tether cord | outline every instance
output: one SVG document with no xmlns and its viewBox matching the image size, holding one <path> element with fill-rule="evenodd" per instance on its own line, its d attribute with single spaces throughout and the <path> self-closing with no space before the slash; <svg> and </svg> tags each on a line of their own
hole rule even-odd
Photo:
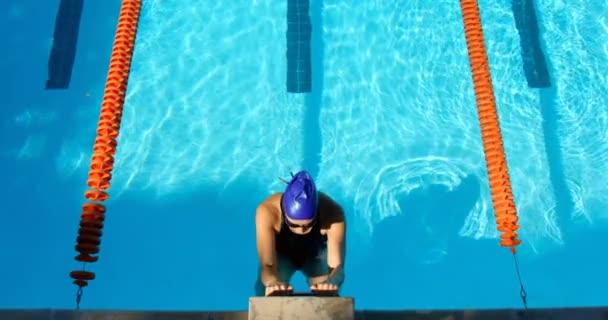
<svg viewBox="0 0 608 320">
<path fill-rule="evenodd" d="M 516 255 L 514 253 L 513 255 L 517 276 L 519 281 L 520 287 L 520 296 L 522 300 L 524 307 L 524 317 L 526 320 L 528 316 L 527 295 L 526 290 L 525 290 L 520 272 Z"/>
<path fill-rule="evenodd" d="M 82 298 L 83 292 L 83 287 L 79 286 L 78 287 L 76 297 L 76 310 L 79 310 L 80 308 L 80 303 Z M 86 265 L 84 262 L 83 265 L 82 270 L 85 271 Z"/>
</svg>

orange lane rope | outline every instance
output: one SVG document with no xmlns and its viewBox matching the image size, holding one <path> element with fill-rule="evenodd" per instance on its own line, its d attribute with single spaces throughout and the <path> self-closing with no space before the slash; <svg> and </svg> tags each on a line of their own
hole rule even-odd
<svg viewBox="0 0 608 320">
<path fill-rule="evenodd" d="M 477 105 L 479 119 L 488 174 L 497 229 L 502 232 L 500 245 L 509 248 L 515 258 L 516 248 L 522 241 L 517 239 L 518 217 L 511 186 L 506 157 L 504 149 L 489 66 L 485 44 L 481 19 L 477 0 L 460 0 L 461 9 L 464 23 L 464 28 Z M 521 296 L 526 307 L 526 294 L 524 290 L 516 260 L 515 260 L 517 272 L 521 287 Z"/>
<path fill-rule="evenodd" d="M 142 0 L 123 0 L 121 6 L 110 62 L 97 130 L 87 183 L 89 189 L 85 193 L 85 197 L 88 201 L 83 205 L 77 240 L 76 250 L 79 254 L 74 258 L 78 261 L 85 263 L 97 262 L 106 208 L 102 203 L 109 198 L 107 191 L 109 188 L 117 145 L 117 139 L 122 116 L 130 69 L 141 8 Z M 95 272 L 85 271 L 84 267 L 79 271 L 71 271 L 70 276 L 78 287 L 77 300 L 77 309 L 79 306 L 83 287 L 87 286 L 89 281 L 95 278 Z"/>
</svg>

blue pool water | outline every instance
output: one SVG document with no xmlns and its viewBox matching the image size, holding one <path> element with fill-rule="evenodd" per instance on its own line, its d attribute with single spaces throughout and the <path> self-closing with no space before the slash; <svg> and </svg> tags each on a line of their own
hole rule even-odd
<svg viewBox="0 0 608 320">
<path fill-rule="evenodd" d="M 203 0 L 144 0 L 99 262 L 89 267 L 98 276 L 84 292 L 81 308 L 122 309 L 246 309 L 257 269 L 253 217 L 255 206 L 270 193 L 282 190 L 279 178 L 303 167 L 314 174 L 321 189 L 343 204 L 348 220 L 347 278 L 342 294 L 356 297 L 357 308 L 390 309 L 522 307 L 512 254 L 498 244 L 476 111 L 459 1 L 381 1 L 311 0 L 313 92 L 304 95 L 285 92 L 286 1 L 240 0 L 214 4 Z M 521 226 L 518 259 L 530 307 L 607 305 L 608 261 L 602 248 L 608 239 L 608 164 L 608 81 L 604 71 L 608 61 L 608 3 L 602 0 L 536 1 L 539 34 L 518 29 L 510 1 L 479 1 L 499 112 Z M 0 54 L 2 106 L 0 169 L 3 176 L 0 212 L 0 308 L 73 308 L 76 290 L 67 274 L 81 266 L 73 260 L 79 216 L 120 1 L 86 1 L 83 11 L 75 63 L 69 90 L 44 91 L 58 1 L 10 0 L 0 2 L 0 21 L 5 50 Z M 551 87 L 529 88 L 523 63 L 538 63 L 533 54 L 527 61 L 520 34 L 540 39 Z M 300 275 L 294 281 L 297 290 L 306 289 Z"/>
</svg>

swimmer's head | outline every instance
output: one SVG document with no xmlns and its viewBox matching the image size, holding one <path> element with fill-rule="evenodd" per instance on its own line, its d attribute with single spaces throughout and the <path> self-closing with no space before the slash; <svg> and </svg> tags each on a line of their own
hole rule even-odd
<svg viewBox="0 0 608 320">
<path fill-rule="evenodd" d="M 288 183 L 283 195 L 281 204 L 285 214 L 289 219 L 296 220 L 313 220 L 316 218 L 318 201 L 318 193 L 313 179 L 309 173 L 305 171 L 301 171 L 295 174 L 292 174 L 292 179 Z"/>
</svg>

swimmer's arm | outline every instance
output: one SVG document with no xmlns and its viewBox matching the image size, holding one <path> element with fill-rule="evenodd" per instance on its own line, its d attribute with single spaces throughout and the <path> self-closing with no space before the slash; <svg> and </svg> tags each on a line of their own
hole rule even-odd
<svg viewBox="0 0 608 320">
<path fill-rule="evenodd" d="M 256 245 L 261 267 L 261 280 L 265 287 L 266 286 L 271 283 L 275 283 L 279 281 L 275 248 L 275 242 L 273 225 L 272 224 L 271 213 L 267 207 L 263 204 L 256 209 Z"/>
<path fill-rule="evenodd" d="M 327 246 L 328 254 L 327 259 L 330 272 L 327 282 L 337 285 L 338 287 L 342 285 L 344 278 L 345 242 L 346 229 L 345 224 L 344 214 L 341 208 L 333 213 L 336 215 L 337 221 L 332 223 L 327 232 Z"/>
</svg>

